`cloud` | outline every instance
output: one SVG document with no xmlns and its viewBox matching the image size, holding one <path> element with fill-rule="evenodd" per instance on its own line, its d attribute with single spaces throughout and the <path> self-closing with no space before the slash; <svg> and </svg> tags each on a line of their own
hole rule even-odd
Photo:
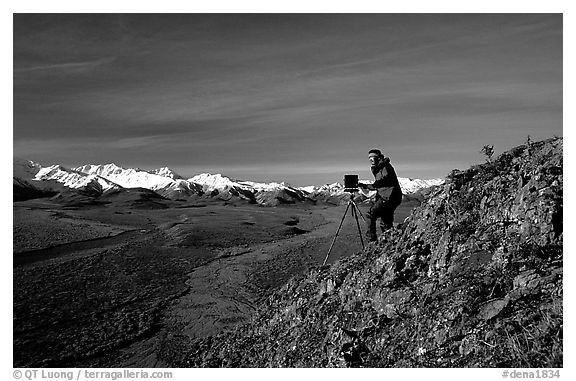
<svg viewBox="0 0 576 381">
<path fill-rule="evenodd" d="M 14 69 L 14 74 L 29 74 L 33 73 L 54 74 L 84 74 L 90 72 L 100 66 L 113 62 L 115 58 L 110 57 L 82 62 L 70 62 L 50 64 L 17 68 Z"/>
</svg>

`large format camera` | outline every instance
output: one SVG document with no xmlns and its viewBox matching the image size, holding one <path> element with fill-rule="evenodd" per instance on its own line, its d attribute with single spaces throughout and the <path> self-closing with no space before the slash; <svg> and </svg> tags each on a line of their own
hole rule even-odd
<svg viewBox="0 0 576 381">
<path fill-rule="evenodd" d="M 359 191 L 358 180 L 358 175 L 350 174 L 346 174 L 348 175 L 344 175 L 344 190 L 345 192 L 354 193 Z"/>
</svg>

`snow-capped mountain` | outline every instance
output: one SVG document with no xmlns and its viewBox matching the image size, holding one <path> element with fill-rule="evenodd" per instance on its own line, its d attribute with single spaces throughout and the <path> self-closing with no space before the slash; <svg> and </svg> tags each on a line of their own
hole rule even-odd
<svg viewBox="0 0 576 381">
<path fill-rule="evenodd" d="M 67 187 L 92 191 L 97 194 L 113 190 L 121 189 L 121 186 L 103 177 L 96 174 L 87 174 L 74 170 L 68 169 L 59 165 L 53 165 L 39 170 L 34 179 L 35 181 L 50 180 L 54 180 Z"/>
<path fill-rule="evenodd" d="M 274 205 L 290 203 L 294 203 L 298 201 L 304 201 L 308 199 L 306 195 L 302 190 L 290 186 L 284 183 L 262 183 L 250 181 L 238 180 L 234 180 L 220 174 L 202 173 L 187 180 L 202 186 L 203 192 L 214 194 L 219 194 L 219 197 L 229 197 L 234 196 L 251 202 L 269 206 Z"/>
<path fill-rule="evenodd" d="M 188 179 L 188 181 L 198 184 L 202 186 L 205 192 L 210 192 L 216 190 L 225 190 L 225 189 L 237 186 L 238 187 L 242 187 L 240 184 L 234 181 L 227 177 L 217 174 L 203 173 L 194 176 Z"/>
<path fill-rule="evenodd" d="M 43 167 L 39 164 L 25 160 L 18 159 L 13 162 L 13 183 L 31 187 L 43 191 L 60 191 L 66 188 L 78 189 L 84 193 L 96 196 L 106 192 L 121 189 L 121 187 L 109 180 L 97 175 L 89 175 L 58 165 Z"/>
<path fill-rule="evenodd" d="M 125 169 L 113 163 L 102 165 L 86 165 L 72 169 L 76 171 L 91 175 L 99 175 L 125 188 L 144 188 L 153 190 L 165 187 L 174 181 L 172 178 L 167 177 L 145 171 L 137 168 L 135 169 L 131 168 Z"/>
<path fill-rule="evenodd" d="M 403 193 L 404 194 L 412 194 L 419 190 L 444 183 L 444 179 L 432 179 L 424 180 L 420 179 L 404 178 L 399 177 L 398 180 Z M 335 195 L 344 193 L 344 187 L 341 183 L 337 183 L 327 184 L 319 187 L 313 186 L 299 187 L 298 189 L 302 190 L 310 194 L 319 193 L 329 193 Z M 376 191 L 363 191 L 361 188 L 360 192 L 369 197 L 374 195 Z M 369 184 L 373 183 L 373 180 L 359 180 L 359 183 Z"/>
<path fill-rule="evenodd" d="M 125 188 L 143 188 L 152 190 L 167 198 L 175 198 L 188 197 L 192 195 L 200 193 L 201 189 L 195 184 L 182 179 L 182 177 L 166 167 L 150 171 L 146 171 L 138 168 L 123 168 L 113 163 L 102 165 L 85 165 L 80 167 L 74 168 L 74 170 L 91 175 L 97 175 L 107 179 Z"/>
<path fill-rule="evenodd" d="M 163 167 L 161 168 L 149 171 L 149 173 L 173 179 L 173 180 L 184 179 L 184 178 L 169 168 L 167 167 Z"/>
<path fill-rule="evenodd" d="M 41 165 L 29 160 L 26 160 L 18 158 L 14 158 L 13 163 L 13 178 L 16 178 L 24 180 L 29 180 L 33 179 L 42 167 Z"/>
<path fill-rule="evenodd" d="M 201 186 L 195 183 L 186 180 L 180 179 L 176 179 L 162 187 L 160 186 L 152 188 L 146 188 L 152 190 L 166 198 L 173 199 L 178 199 L 187 198 L 196 195 L 201 195 L 204 193 Z"/>
<path fill-rule="evenodd" d="M 15 188 L 31 188 L 46 191 L 61 191 L 65 189 L 76 189 L 93 196 L 117 190 L 136 188 L 142 188 L 153 191 L 166 198 L 173 199 L 187 199 L 194 197 L 218 198 L 225 201 L 236 199 L 264 205 L 275 205 L 287 203 L 324 201 L 335 203 L 348 198 L 341 183 L 334 183 L 321 186 L 293 187 L 283 182 L 262 183 L 244 180 L 237 180 L 218 174 L 204 173 L 185 179 L 167 167 L 149 171 L 136 168 L 124 168 L 112 163 L 101 165 L 90 164 L 70 169 L 57 165 L 45 167 L 27 160 L 15 159 L 13 173 Z M 404 194 L 409 194 L 423 188 L 443 183 L 443 179 L 422 180 L 418 179 L 398 178 Z M 366 199 L 375 193 L 362 190 L 358 196 Z M 371 183 L 369 179 L 360 182 Z"/>
<path fill-rule="evenodd" d="M 402 178 L 398 178 L 399 183 L 403 193 L 406 194 L 411 194 L 416 192 L 422 189 L 443 184 L 445 180 L 441 178 L 433 179 L 422 179 Z"/>
<path fill-rule="evenodd" d="M 201 173 L 203 174 L 196 175 L 188 179 L 188 181 L 196 183 L 203 186 L 207 191 L 218 190 L 223 190 L 229 187 L 238 187 L 243 189 L 259 191 L 271 191 L 279 189 L 287 189 L 285 188 L 296 190 L 301 188 L 294 188 L 284 182 L 280 183 L 274 182 L 268 183 L 264 183 L 242 180 L 234 180 L 228 177 L 219 174 Z"/>
<path fill-rule="evenodd" d="M 40 181 L 33 181 L 36 175 L 42 167 L 40 165 L 29 160 L 14 158 L 13 165 L 13 197 L 14 201 L 23 201 L 29 199 L 53 196 L 56 192 L 53 191 L 55 184 L 50 184 Z"/>
</svg>

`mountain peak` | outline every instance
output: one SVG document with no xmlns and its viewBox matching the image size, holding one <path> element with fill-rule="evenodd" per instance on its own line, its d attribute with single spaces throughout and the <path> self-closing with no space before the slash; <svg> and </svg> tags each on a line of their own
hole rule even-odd
<svg viewBox="0 0 576 381">
<path fill-rule="evenodd" d="M 174 180 L 179 179 L 183 179 L 183 177 L 175 172 L 171 169 L 168 167 L 162 167 L 160 168 L 149 171 L 150 173 L 155 174 L 161 176 L 170 178 Z"/>
<path fill-rule="evenodd" d="M 41 165 L 30 160 L 14 157 L 13 160 L 13 177 L 19 178 L 25 180 L 29 180 L 35 177 L 36 175 L 42 167 Z"/>
<path fill-rule="evenodd" d="M 192 177 L 188 179 L 188 181 L 202 185 L 205 191 L 220 190 L 240 185 L 228 177 L 224 176 L 219 173 L 214 174 L 208 173 L 202 173 Z"/>
</svg>

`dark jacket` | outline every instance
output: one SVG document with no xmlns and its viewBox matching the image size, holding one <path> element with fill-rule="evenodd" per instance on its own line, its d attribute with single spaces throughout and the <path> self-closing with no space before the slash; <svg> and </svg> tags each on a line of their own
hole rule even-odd
<svg viewBox="0 0 576 381">
<path fill-rule="evenodd" d="M 390 158 L 385 158 L 379 165 L 370 168 L 375 178 L 375 180 L 372 186 L 377 192 L 376 199 L 382 199 L 385 201 L 389 201 L 396 205 L 400 205 L 402 198 L 402 192 L 394 169 L 390 163 Z"/>
</svg>

